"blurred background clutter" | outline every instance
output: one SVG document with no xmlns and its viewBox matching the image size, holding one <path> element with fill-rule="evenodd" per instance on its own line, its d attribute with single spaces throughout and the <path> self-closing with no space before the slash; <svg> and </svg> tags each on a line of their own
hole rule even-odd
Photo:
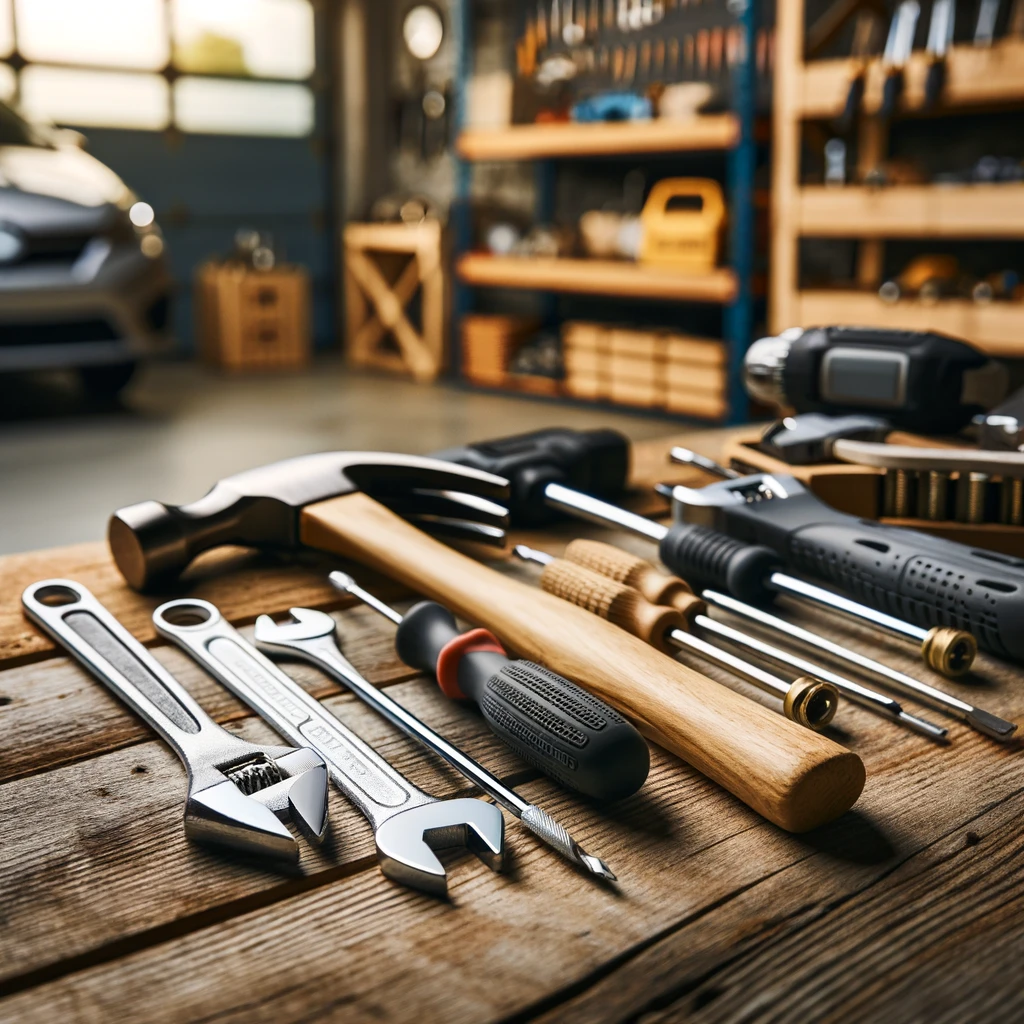
<svg viewBox="0 0 1024 1024">
<path fill-rule="evenodd" d="M 945 331 L 1006 362 L 1016 384 L 1024 306 L 1024 0 L 228 0 L 0 0 L 0 552 L 97 537 L 108 510 L 152 491 L 172 502 L 245 465 L 325 447 L 432 449 L 544 425 L 615 425 L 635 437 L 663 434 L 683 423 L 736 424 L 763 413 L 742 388 L 743 355 L 756 337 L 797 325 L 847 324 Z M 76 520 L 39 509 L 71 488 L 83 498 Z"/>
</svg>

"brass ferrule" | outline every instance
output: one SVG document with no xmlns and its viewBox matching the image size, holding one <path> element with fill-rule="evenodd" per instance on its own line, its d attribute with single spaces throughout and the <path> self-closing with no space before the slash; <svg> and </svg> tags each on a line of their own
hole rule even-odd
<svg viewBox="0 0 1024 1024">
<path fill-rule="evenodd" d="M 921 652 L 924 662 L 935 671 L 949 678 L 954 678 L 964 675 L 970 670 L 978 650 L 976 639 L 970 633 L 950 627 L 933 627 L 922 642 Z"/>
<path fill-rule="evenodd" d="M 810 677 L 800 677 L 792 683 L 785 697 L 783 706 L 786 717 L 813 730 L 821 730 L 832 721 L 838 708 L 839 692 L 833 684 Z"/>
</svg>

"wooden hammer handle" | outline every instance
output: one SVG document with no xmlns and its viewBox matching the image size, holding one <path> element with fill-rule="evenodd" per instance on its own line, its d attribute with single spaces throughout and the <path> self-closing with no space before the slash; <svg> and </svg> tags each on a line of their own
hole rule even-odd
<svg viewBox="0 0 1024 1024">
<path fill-rule="evenodd" d="M 586 688 L 627 715 L 650 738 L 675 753 L 781 827 L 799 833 L 838 817 L 855 802 L 864 785 L 864 767 L 859 757 L 825 738 L 795 725 L 679 663 L 671 661 L 635 637 L 569 603 L 491 569 L 435 541 L 365 495 L 356 493 L 305 507 L 301 514 L 300 535 L 304 545 L 355 559 L 443 603 L 467 619 L 488 628 L 519 655 L 538 661 Z"/>
</svg>

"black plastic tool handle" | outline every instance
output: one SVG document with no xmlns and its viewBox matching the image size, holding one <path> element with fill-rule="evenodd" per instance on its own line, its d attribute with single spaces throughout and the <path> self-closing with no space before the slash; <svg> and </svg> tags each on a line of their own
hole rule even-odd
<svg viewBox="0 0 1024 1024">
<path fill-rule="evenodd" d="M 763 545 L 747 544 L 710 528 L 681 522 L 672 527 L 659 546 L 659 556 L 664 565 L 695 588 L 708 588 L 723 591 L 748 604 L 762 605 L 773 600 L 776 592 L 767 585 L 769 575 L 783 566 L 782 559 L 771 549 Z"/>
<path fill-rule="evenodd" d="M 828 507 L 793 477 L 777 474 L 773 478 L 776 489 L 787 496 L 730 504 L 722 509 L 724 531 L 733 537 L 772 548 L 791 568 L 825 580 L 863 603 L 923 627 L 949 626 L 972 633 L 982 648 L 997 655 L 1024 660 L 1024 559 L 976 548 L 922 533 L 858 518 Z M 750 486 L 750 477 L 716 486 L 741 489 Z"/>
<path fill-rule="evenodd" d="M 461 633 L 451 612 L 438 603 L 427 601 L 415 605 L 405 616 L 396 633 L 396 650 L 403 663 L 437 675 L 440 687 L 448 696 L 469 698 L 478 705 L 491 730 L 525 760 L 566 787 L 602 801 L 618 800 L 637 792 L 647 778 L 650 764 L 649 749 L 639 732 L 613 709 L 575 684 L 532 662 L 509 659 L 494 636 L 482 629 Z"/>
</svg>

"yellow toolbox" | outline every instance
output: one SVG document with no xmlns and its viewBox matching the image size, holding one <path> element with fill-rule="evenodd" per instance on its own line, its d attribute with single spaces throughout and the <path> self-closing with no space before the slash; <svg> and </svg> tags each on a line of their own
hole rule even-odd
<svg viewBox="0 0 1024 1024">
<path fill-rule="evenodd" d="M 672 267 L 695 273 L 712 271 L 717 264 L 722 233 L 725 220 L 725 208 L 721 188 L 715 180 L 696 178 L 670 178 L 659 181 L 652 189 L 640 215 L 643 233 L 639 257 L 640 262 Z"/>
</svg>

